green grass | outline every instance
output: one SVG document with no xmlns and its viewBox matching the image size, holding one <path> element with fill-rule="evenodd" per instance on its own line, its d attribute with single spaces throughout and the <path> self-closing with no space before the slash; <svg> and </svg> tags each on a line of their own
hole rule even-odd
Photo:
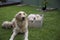
<svg viewBox="0 0 60 40">
<path fill-rule="evenodd" d="M 21 10 L 26 12 L 28 14 L 33 13 L 37 13 L 44 14 L 44 22 L 42 28 L 29 28 L 29 40 L 60 40 L 60 19 L 59 21 L 60 17 L 60 11 L 59 10 L 47 12 L 43 12 L 35 10 L 37 9 L 37 7 L 25 6 L 21 7 L 13 6 L 9 6 L 7 7 L 1 7 L 0 9 L 0 40 L 8 40 L 10 37 L 12 33 L 12 29 L 3 29 L 1 28 L 2 26 L 1 27 L 2 22 L 8 20 L 8 21 L 12 20 L 12 19 L 17 12 L 21 11 Z M 23 40 L 23 35 L 17 35 L 15 38 L 15 40 Z"/>
</svg>

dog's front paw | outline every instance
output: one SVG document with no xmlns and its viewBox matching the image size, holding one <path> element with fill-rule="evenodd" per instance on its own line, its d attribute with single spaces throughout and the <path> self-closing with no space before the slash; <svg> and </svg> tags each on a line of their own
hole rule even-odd
<svg viewBox="0 0 60 40">
<path fill-rule="evenodd" d="M 12 40 L 14 39 L 10 39 L 8 40 Z"/>
<path fill-rule="evenodd" d="M 27 38 L 23 40 L 29 40 Z"/>
</svg>

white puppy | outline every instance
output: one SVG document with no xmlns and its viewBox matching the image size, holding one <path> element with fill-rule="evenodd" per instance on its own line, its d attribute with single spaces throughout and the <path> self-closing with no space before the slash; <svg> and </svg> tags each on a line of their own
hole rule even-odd
<svg viewBox="0 0 60 40">
<path fill-rule="evenodd" d="M 42 17 L 42 15 L 36 14 L 36 19 L 37 21 L 41 21 Z"/>
<path fill-rule="evenodd" d="M 42 18 L 43 17 L 38 14 L 31 14 L 28 16 L 28 20 L 32 22 L 39 21 L 42 19 Z"/>
<path fill-rule="evenodd" d="M 14 40 L 14 37 L 19 33 L 24 33 L 24 40 L 28 40 L 28 25 L 27 14 L 25 12 L 21 11 L 19 12 L 15 15 L 15 19 L 14 17 L 12 21 L 14 27 L 13 32 L 9 40 Z"/>
<path fill-rule="evenodd" d="M 2 28 L 6 28 L 7 29 L 12 27 L 12 23 L 8 21 L 4 21 L 2 24 Z"/>
</svg>

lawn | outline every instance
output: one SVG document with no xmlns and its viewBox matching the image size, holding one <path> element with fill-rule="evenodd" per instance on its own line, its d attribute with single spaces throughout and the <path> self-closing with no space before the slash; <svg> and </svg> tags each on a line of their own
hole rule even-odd
<svg viewBox="0 0 60 40">
<path fill-rule="evenodd" d="M 44 12 L 36 10 L 37 8 L 38 7 L 26 6 L 19 7 L 17 6 L 9 6 L 7 7 L 1 7 L 0 10 L 0 40 L 9 40 L 10 37 L 12 33 L 12 29 L 2 29 L 2 25 L 1 27 L 2 22 L 7 20 L 10 21 L 11 21 L 14 16 L 17 12 L 21 11 L 21 10 L 26 12 L 27 14 L 34 13 L 44 14 L 44 22 L 42 27 L 40 28 L 29 28 L 29 40 L 60 40 L 60 19 L 59 21 L 60 15 L 60 10 L 50 11 Z M 20 34 L 16 36 L 15 39 L 16 40 L 23 40 L 23 35 Z"/>
</svg>

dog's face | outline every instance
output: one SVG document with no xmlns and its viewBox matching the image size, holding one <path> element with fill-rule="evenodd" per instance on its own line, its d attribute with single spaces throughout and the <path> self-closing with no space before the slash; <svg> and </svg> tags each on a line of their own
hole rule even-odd
<svg viewBox="0 0 60 40">
<path fill-rule="evenodd" d="M 36 16 L 33 14 L 31 14 L 28 16 L 28 20 L 32 22 L 34 22 L 36 20 Z"/>
<path fill-rule="evenodd" d="M 16 19 L 20 21 L 24 21 L 26 19 L 27 15 L 24 11 L 21 11 L 17 13 L 15 17 L 16 17 Z"/>
</svg>

